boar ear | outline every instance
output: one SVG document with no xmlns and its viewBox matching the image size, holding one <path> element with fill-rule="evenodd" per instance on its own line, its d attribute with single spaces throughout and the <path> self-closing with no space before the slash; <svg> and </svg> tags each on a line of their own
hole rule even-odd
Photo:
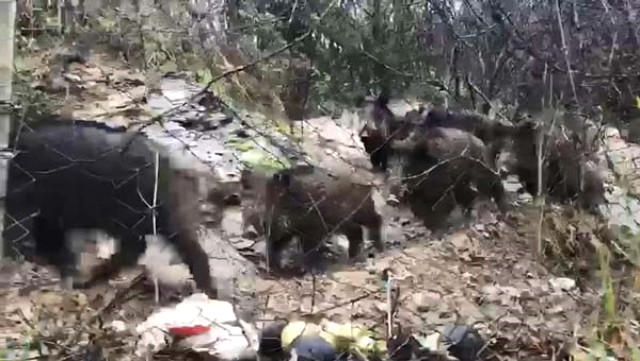
<svg viewBox="0 0 640 361">
<path fill-rule="evenodd" d="M 378 93 L 376 101 L 380 107 L 385 107 L 388 105 L 391 94 L 390 95 L 391 92 L 388 86 L 383 86 L 383 87 L 379 93 Z"/>
<path fill-rule="evenodd" d="M 224 198 L 224 204 L 227 206 L 240 206 L 242 203 L 241 197 L 239 194 L 235 193 L 228 195 Z"/>
<path fill-rule="evenodd" d="M 245 189 L 251 189 L 252 187 L 251 182 L 251 178 L 253 174 L 252 170 L 244 168 L 241 172 L 240 182 L 244 190 Z"/>
<path fill-rule="evenodd" d="M 281 185 L 285 187 L 289 187 L 290 183 L 290 178 L 291 178 L 290 174 L 282 172 L 283 173 L 277 173 L 273 175 L 273 180 Z"/>
<path fill-rule="evenodd" d="M 366 124 L 361 130 L 359 134 L 360 137 L 369 137 L 369 128 Z"/>
<path fill-rule="evenodd" d="M 291 175 L 287 173 L 283 174 L 282 174 L 281 178 L 281 182 L 285 187 L 289 187 L 291 183 Z"/>
</svg>

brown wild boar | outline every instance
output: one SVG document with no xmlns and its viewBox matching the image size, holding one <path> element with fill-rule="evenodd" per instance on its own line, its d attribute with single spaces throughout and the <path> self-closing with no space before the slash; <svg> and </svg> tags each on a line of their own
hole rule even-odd
<svg viewBox="0 0 640 361">
<path fill-rule="evenodd" d="M 299 237 L 305 257 L 305 266 L 312 266 L 316 264 L 314 255 L 332 233 L 344 234 L 349 239 L 349 257 L 353 259 L 359 254 L 363 240 L 363 226 L 368 229 L 369 237 L 378 251 L 382 251 L 384 247 L 383 219 L 376 210 L 372 195 L 374 188 L 368 185 L 356 184 L 348 177 L 334 177 L 326 171 L 318 168 L 294 169 L 280 171 L 265 179 L 262 175 L 252 176 L 254 184 L 263 184 L 252 188 L 264 190 L 264 224 L 267 234 L 267 261 L 270 269 L 278 269 L 280 252 L 294 237 Z"/>
<path fill-rule="evenodd" d="M 468 213 L 478 195 L 493 199 L 501 211 L 506 211 L 506 204 L 503 186 L 499 176 L 488 164 L 488 152 L 482 141 L 474 135 L 460 129 L 435 127 L 422 130 L 406 141 L 392 143 L 394 151 L 401 153 L 404 159 L 403 174 L 408 191 L 406 199 L 415 215 L 422 219 L 427 227 L 433 230 L 442 231 L 447 218 L 456 205 L 461 205 Z M 477 189 L 473 189 L 473 184 Z"/>
<path fill-rule="evenodd" d="M 508 122 L 495 119 L 495 120 L 474 112 L 468 111 L 462 111 L 454 112 L 441 108 L 434 108 L 429 111 L 421 122 L 420 127 L 425 128 L 439 127 L 444 128 L 453 128 L 466 131 L 474 135 L 483 141 L 489 150 L 488 157 L 488 164 L 495 169 L 496 160 L 498 155 L 513 132 L 513 125 Z"/>
<path fill-rule="evenodd" d="M 566 139 L 559 134 L 553 134 L 546 136 L 543 144 L 542 191 L 558 201 L 563 202 L 575 200 L 585 209 L 597 213 L 598 206 L 605 204 L 605 184 L 603 172 L 598 166 L 594 155 L 584 148 L 577 139 Z M 539 137 L 539 132 L 545 131 L 541 123 L 529 120 L 518 124 L 512 144 L 515 172 L 529 194 L 538 195 L 538 167 L 537 144 Z"/>
<path fill-rule="evenodd" d="M 401 140 L 406 138 L 411 130 L 411 124 L 407 123 L 404 119 L 397 119 L 387 106 L 388 100 L 382 94 L 376 98 L 370 98 L 366 100 L 365 107 L 365 116 L 367 121 L 359 133 L 360 138 L 365 148 L 365 150 L 370 156 L 370 160 L 374 169 L 385 172 L 388 168 L 388 164 L 389 160 L 392 155 L 390 145 L 393 140 Z"/>
</svg>

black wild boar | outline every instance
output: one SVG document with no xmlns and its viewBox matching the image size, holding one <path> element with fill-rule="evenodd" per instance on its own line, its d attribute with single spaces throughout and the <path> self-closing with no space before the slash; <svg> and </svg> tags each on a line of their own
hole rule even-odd
<svg viewBox="0 0 640 361">
<path fill-rule="evenodd" d="M 364 110 L 366 122 L 359 134 L 361 140 L 365 148 L 365 151 L 369 154 L 372 165 L 375 170 L 386 171 L 388 165 L 389 151 L 389 147 L 388 143 L 392 124 L 395 122 L 395 117 L 387 106 L 389 100 L 381 94 L 378 98 L 366 98 Z"/>
<path fill-rule="evenodd" d="M 251 205 L 244 205 L 242 212 L 242 219 L 244 235 L 247 238 L 254 238 L 260 235 L 265 235 L 265 230 L 264 221 L 262 215 L 263 210 L 261 208 L 258 204 L 253 204 Z M 254 233 L 249 230 L 249 226 L 253 227 Z"/>
<path fill-rule="evenodd" d="M 267 229 L 267 261 L 271 269 L 279 267 L 279 258 L 281 250 L 295 237 L 299 237 L 306 260 L 305 265 L 310 266 L 316 264 L 314 256 L 333 232 L 346 235 L 349 241 L 349 257 L 354 258 L 359 254 L 363 239 L 363 226 L 369 230 L 369 236 L 379 252 L 384 249 L 383 230 L 383 220 L 376 210 L 372 195 L 374 187 L 355 183 L 348 177 L 334 177 L 324 170 L 316 168 L 298 169 L 294 168 L 277 172 L 271 177 L 260 175 L 253 175 L 258 179 L 262 178 L 264 193 L 264 225 Z"/>
<path fill-rule="evenodd" d="M 274 357 L 284 356 L 284 350 L 282 344 L 282 332 L 289 322 L 283 320 L 279 320 L 264 326 L 260 333 L 258 353 L 263 356 Z"/>
<path fill-rule="evenodd" d="M 434 127 L 453 128 L 466 131 L 474 135 L 483 141 L 488 148 L 489 164 L 491 167 L 495 167 L 497 156 L 504 147 L 507 140 L 513 134 L 513 125 L 505 121 L 493 120 L 475 112 L 465 111 L 453 112 L 443 108 L 434 108 L 429 111 L 423 119 L 420 125 L 421 129 Z"/>
<path fill-rule="evenodd" d="M 108 278 L 126 266 L 133 265 L 146 248 L 145 235 L 152 234 L 155 226 L 159 235 L 168 239 L 188 266 L 198 287 L 214 298 L 217 292 L 212 282 L 207 254 L 202 249 L 196 233 L 200 218 L 202 175 L 192 169 L 177 167 L 167 155 L 160 151 L 156 207 L 152 208 L 155 183 L 155 152 L 149 140 L 141 134 L 112 129 L 96 122 L 84 121 L 64 122 L 51 120 L 19 128 L 12 145 L 18 152 L 10 164 L 6 201 L 5 240 L 11 242 L 21 227 L 15 220 L 27 225 L 26 230 L 31 231 L 35 252 L 59 267 L 62 277 L 68 279 L 76 275 L 76 264 L 74 256 L 65 240 L 66 233 L 72 230 L 98 229 L 119 240 L 121 247 L 110 259 L 92 270 L 90 279 L 85 282 L 75 281 L 75 287 L 89 287 Z M 213 203 L 225 200 L 215 188 L 208 196 Z M 21 244 L 13 244 L 18 250 Z M 33 219 L 26 221 L 34 213 Z M 155 225 L 152 219 L 155 212 Z"/>
<path fill-rule="evenodd" d="M 365 103 L 365 116 L 367 121 L 359 133 L 360 138 L 365 148 L 365 150 L 370 156 L 370 160 L 375 170 L 386 171 L 388 167 L 389 160 L 392 155 L 390 144 L 392 141 L 406 139 L 412 130 L 413 124 L 406 120 L 409 118 L 397 119 L 387 106 L 389 100 L 382 95 L 376 98 L 368 98 Z"/>
<path fill-rule="evenodd" d="M 542 147 L 543 151 L 542 184 L 541 188 L 544 193 L 561 202 L 576 200 L 583 208 L 593 212 L 597 212 L 597 207 L 605 203 L 605 183 L 603 174 L 594 155 L 584 148 L 577 139 L 565 139 L 561 134 L 550 134 L 545 137 Z M 539 139 L 540 132 L 545 132 L 542 124 L 530 120 L 519 124 L 514 135 L 512 145 L 514 157 L 515 172 L 529 194 L 538 195 L 538 168 L 537 143 Z"/>
<path fill-rule="evenodd" d="M 403 170 L 404 181 L 408 190 L 407 200 L 414 214 L 423 220 L 426 226 L 433 230 L 441 231 L 447 218 L 457 204 L 468 212 L 479 194 L 493 199 L 501 211 L 505 212 L 507 206 L 500 176 L 490 168 L 488 152 L 483 142 L 475 136 L 460 129 L 432 127 L 416 133 L 413 137 L 404 141 L 393 143 L 393 149 L 401 154 L 405 158 Z M 477 191 L 471 186 L 476 185 Z"/>
<path fill-rule="evenodd" d="M 266 235 L 267 229 L 265 222 L 265 209 L 264 205 L 266 197 L 266 187 L 270 178 L 265 172 L 255 171 L 248 169 L 242 169 L 240 182 L 242 187 L 242 202 L 243 206 L 242 213 L 243 231 L 249 231 L 249 227 L 253 227 L 257 235 L 252 234 L 248 232 L 244 234 L 251 238 L 258 235 Z M 314 168 L 310 166 L 297 166 L 288 170 L 297 174 L 311 174 Z"/>
<path fill-rule="evenodd" d="M 381 94 L 377 97 L 367 97 L 364 104 L 365 116 L 367 123 L 371 124 L 374 128 L 385 132 L 385 135 L 388 135 L 389 126 L 395 121 L 395 116 L 388 107 L 389 100 L 386 95 Z"/>
<path fill-rule="evenodd" d="M 404 121 L 411 127 L 411 130 L 416 127 L 420 126 L 425 120 L 428 114 L 428 109 L 423 106 L 419 106 L 417 109 L 413 109 L 407 112 L 404 117 Z"/>
<path fill-rule="evenodd" d="M 388 162 L 390 155 L 390 149 L 388 139 L 381 130 L 372 128 L 369 124 L 365 124 L 360 133 L 360 138 L 369 157 L 374 170 L 385 172 L 388 168 Z"/>
<path fill-rule="evenodd" d="M 606 177 L 603 169 L 593 157 L 583 157 L 580 164 L 581 178 L 581 187 L 579 199 L 581 206 L 586 209 L 595 214 L 600 214 L 599 207 L 608 203 L 605 196 L 606 190 L 605 181 Z"/>
</svg>

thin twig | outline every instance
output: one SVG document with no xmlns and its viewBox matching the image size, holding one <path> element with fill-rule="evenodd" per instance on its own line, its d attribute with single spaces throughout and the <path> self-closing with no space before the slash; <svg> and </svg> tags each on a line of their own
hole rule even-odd
<svg viewBox="0 0 640 361">
<path fill-rule="evenodd" d="M 334 305 L 317 311 L 313 313 L 314 315 L 318 314 L 322 314 L 335 309 L 342 307 L 346 305 L 353 304 L 363 299 L 370 297 L 372 295 L 369 293 L 365 293 L 365 294 L 355 297 L 351 299 Z"/>
<path fill-rule="evenodd" d="M 505 120 L 509 120 L 508 118 L 497 109 L 493 106 L 489 98 L 474 84 L 469 80 L 469 84 L 472 88 L 489 106 L 489 107 L 495 111 L 496 115 Z"/>
<path fill-rule="evenodd" d="M 555 0 L 555 9 L 559 27 L 562 47 L 562 51 L 563 51 L 567 69 L 567 71 L 572 89 L 573 94 L 576 105 L 579 109 L 579 102 L 573 73 L 571 69 L 571 63 L 569 57 L 569 48 L 565 38 L 564 27 L 562 23 L 561 13 L 560 11 L 559 0 Z"/>
<path fill-rule="evenodd" d="M 289 43 L 264 56 L 258 58 L 252 62 L 242 65 L 226 71 L 211 80 L 199 91 L 180 104 L 173 107 L 152 118 L 151 120 L 139 123 L 142 126 L 137 131 L 141 131 L 152 124 L 159 122 L 168 115 L 186 106 L 207 92 L 213 84 L 234 74 L 242 72 L 259 64 L 289 49 L 303 41 L 311 35 L 313 29 L 309 29 L 309 30 Z M 329 12 L 336 4 L 339 0 L 333 0 L 318 19 L 320 23 Z"/>
<path fill-rule="evenodd" d="M 157 218 L 156 213 L 158 189 L 159 177 L 159 152 L 155 151 L 155 177 L 154 186 L 152 216 L 152 224 L 153 236 L 157 238 Z M 159 283 L 157 275 L 153 275 L 154 291 L 154 299 L 156 304 L 160 303 L 159 302 Z M 159 241 L 156 238 L 155 242 Z"/>
<path fill-rule="evenodd" d="M 393 283 L 392 282 L 393 278 L 390 271 L 387 274 L 386 290 L 387 312 L 387 322 L 388 326 L 387 333 L 387 339 L 391 339 L 393 336 L 393 307 L 392 294 L 391 292 Z"/>
<path fill-rule="evenodd" d="M 311 306 L 310 313 L 312 314 L 314 313 L 315 303 L 315 297 L 317 289 L 317 280 L 316 275 L 314 272 L 312 275 L 312 293 Z"/>
</svg>

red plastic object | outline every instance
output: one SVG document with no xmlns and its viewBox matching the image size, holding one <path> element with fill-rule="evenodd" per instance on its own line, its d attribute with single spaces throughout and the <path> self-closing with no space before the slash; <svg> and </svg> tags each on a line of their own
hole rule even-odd
<svg viewBox="0 0 640 361">
<path fill-rule="evenodd" d="M 193 326 L 182 326 L 170 327 L 169 330 L 172 334 L 176 336 L 187 337 L 207 332 L 210 330 L 210 326 L 206 325 L 195 325 Z"/>
</svg>

